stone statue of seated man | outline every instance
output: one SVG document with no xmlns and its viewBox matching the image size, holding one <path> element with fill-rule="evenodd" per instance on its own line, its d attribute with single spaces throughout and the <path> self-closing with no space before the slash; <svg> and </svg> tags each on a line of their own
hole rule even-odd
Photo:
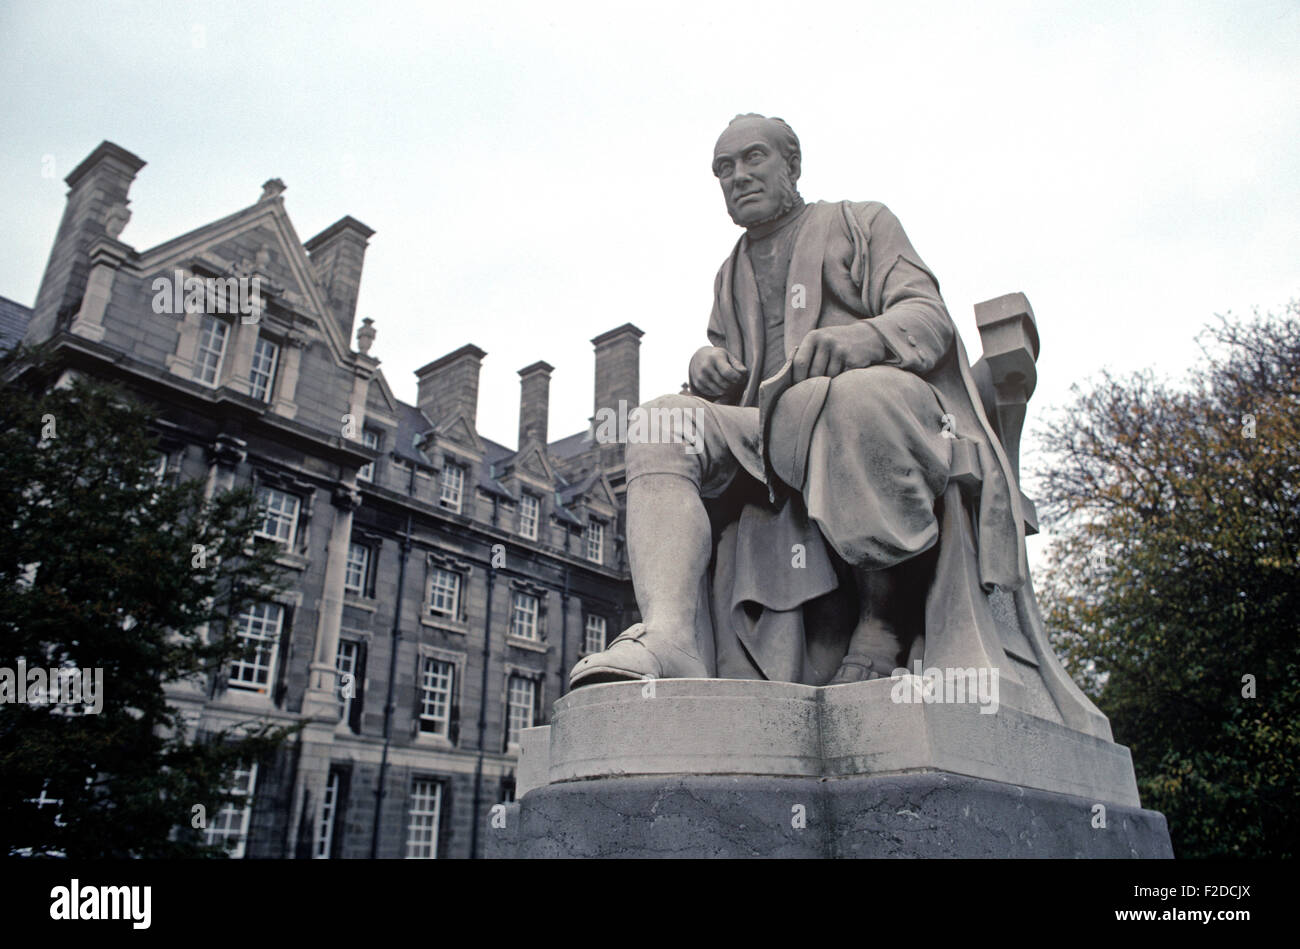
<svg viewBox="0 0 1300 949">
<path fill-rule="evenodd" d="M 572 669 L 572 686 L 651 677 L 761 678 L 817 685 L 847 683 L 890 675 L 917 647 L 947 596 L 956 606 L 958 586 L 1015 589 L 1027 578 L 1018 486 L 1004 451 L 985 414 L 960 340 L 936 283 L 892 212 L 879 202 L 804 202 L 797 190 L 801 167 L 800 141 L 784 120 L 749 114 L 736 117 L 717 140 L 712 165 L 733 222 L 746 229 L 717 275 L 707 345 L 689 361 L 690 394 L 668 395 L 647 403 L 692 429 L 627 447 L 627 551 L 642 621 Z M 976 490 L 957 492 L 958 442 L 970 447 L 979 471 Z M 935 551 L 947 542 L 970 569 L 945 578 Z M 961 508 L 962 519 L 941 516 L 945 505 Z"/>
</svg>

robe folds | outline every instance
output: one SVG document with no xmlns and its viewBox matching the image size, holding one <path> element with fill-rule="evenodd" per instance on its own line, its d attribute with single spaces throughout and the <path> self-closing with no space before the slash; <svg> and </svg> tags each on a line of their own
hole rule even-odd
<svg viewBox="0 0 1300 949">
<path fill-rule="evenodd" d="M 769 493 L 727 505 L 709 501 L 719 533 L 709 588 L 717 675 L 822 684 L 834 674 L 855 618 L 841 616 L 834 632 L 808 620 L 812 608 L 846 583 L 843 565 L 853 566 L 857 548 L 848 538 L 878 535 L 870 504 L 820 504 L 815 480 L 831 466 L 846 463 L 817 431 L 833 380 L 823 377 L 785 388 L 775 375 L 765 383 L 754 370 L 741 389 L 717 400 L 716 421 L 741 468 Z M 937 621 L 935 595 L 953 595 L 957 582 L 1011 591 L 1028 577 L 1018 485 L 1002 447 L 983 410 L 962 342 L 941 298 L 938 283 L 919 258 L 895 216 L 880 202 L 815 202 L 798 223 L 785 292 L 784 346 L 788 360 L 810 330 L 867 320 L 881 336 L 890 355 L 885 364 L 919 376 L 932 391 L 951 436 L 973 448 L 980 476 L 965 523 L 947 510 L 927 543 L 974 546 L 964 579 L 936 575 L 925 611 L 926 632 Z M 749 367 L 763 366 L 765 321 L 744 235 L 718 273 L 707 338 Z M 951 504 L 959 493 L 943 488 L 935 494 Z M 791 570 L 792 551 L 797 550 L 802 564 Z M 827 544 L 839 535 L 840 557 Z M 864 457 L 864 471 L 880 463 Z M 866 570 L 886 566 L 867 559 Z M 960 529 L 969 539 L 949 535 Z"/>
</svg>

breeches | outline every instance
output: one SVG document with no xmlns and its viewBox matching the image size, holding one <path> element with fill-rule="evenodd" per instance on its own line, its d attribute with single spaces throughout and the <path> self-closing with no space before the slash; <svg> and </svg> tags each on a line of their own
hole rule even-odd
<svg viewBox="0 0 1300 949">
<path fill-rule="evenodd" d="M 805 380 L 784 392 L 773 410 L 767 448 L 771 468 L 784 484 L 801 494 L 809 517 L 844 561 L 862 569 L 885 569 L 923 552 L 937 541 L 939 528 L 933 509 L 947 482 L 951 461 L 951 440 L 944 437 L 943 412 L 934 390 L 919 376 L 888 365 L 847 371 L 831 379 L 823 400 L 818 394 L 826 380 Z M 641 408 L 658 414 L 657 438 L 628 442 L 626 456 L 628 483 L 645 474 L 675 474 L 692 481 L 706 499 L 720 495 L 743 469 L 762 483 L 766 471 L 759 444 L 759 409 L 720 405 L 690 395 L 668 395 L 646 402 Z"/>
</svg>

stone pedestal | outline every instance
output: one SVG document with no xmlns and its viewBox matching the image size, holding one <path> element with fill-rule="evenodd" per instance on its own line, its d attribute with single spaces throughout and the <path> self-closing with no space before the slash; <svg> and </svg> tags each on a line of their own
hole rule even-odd
<svg viewBox="0 0 1300 949">
<path fill-rule="evenodd" d="M 883 680 L 823 688 L 753 680 L 677 679 L 587 686 L 557 701 L 552 725 L 525 731 L 517 785 L 518 799 L 487 833 L 489 855 L 501 857 L 979 857 L 1172 857 L 1164 816 L 1140 808 L 1128 749 L 1007 705 L 962 701 L 917 702 L 906 680 Z"/>
</svg>

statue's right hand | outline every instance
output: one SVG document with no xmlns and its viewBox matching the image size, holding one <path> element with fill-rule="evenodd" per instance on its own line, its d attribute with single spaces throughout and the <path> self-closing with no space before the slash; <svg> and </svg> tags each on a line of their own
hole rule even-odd
<svg viewBox="0 0 1300 949">
<path fill-rule="evenodd" d="M 720 347 L 706 346 L 697 351 L 690 361 L 689 374 L 692 388 L 699 394 L 708 399 L 716 399 L 747 379 L 749 370 L 726 350 Z"/>
</svg>

